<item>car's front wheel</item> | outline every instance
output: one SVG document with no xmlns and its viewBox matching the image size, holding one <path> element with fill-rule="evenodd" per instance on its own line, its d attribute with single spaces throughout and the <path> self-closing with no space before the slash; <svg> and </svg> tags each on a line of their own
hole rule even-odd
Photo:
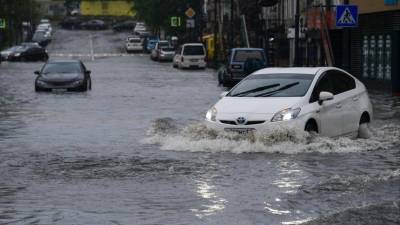
<svg viewBox="0 0 400 225">
<path fill-rule="evenodd" d="M 305 127 L 305 131 L 310 133 L 311 134 L 317 134 L 318 132 L 318 126 L 314 120 L 310 120 L 306 123 Z"/>
<path fill-rule="evenodd" d="M 363 113 L 360 119 L 358 131 L 358 138 L 367 139 L 371 137 L 370 128 L 369 130 L 370 121 L 371 121 L 368 113 L 364 112 L 366 113 Z"/>
</svg>

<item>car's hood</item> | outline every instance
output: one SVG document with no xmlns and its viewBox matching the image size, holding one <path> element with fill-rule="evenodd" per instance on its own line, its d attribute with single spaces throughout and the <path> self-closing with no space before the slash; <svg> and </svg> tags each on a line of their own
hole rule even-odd
<svg viewBox="0 0 400 225">
<path fill-rule="evenodd" d="M 233 114 L 239 113 L 262 114 L 274 114 L 284 109 L 294 107 L 298 104 L 302 97 L 225 97 L 218 101 L 215 106 L 218 112 L 218 113 Z"/>
<path fill-rule="evenodd" d="M 40 76 L 40 80 L 42 81 L 51 82 L 72 82 L 74 81 L 83 79 L 83 77 L 81 74 L 77 73 L 54 73 L 50 74 L 43 74 Z"/>
</svg>

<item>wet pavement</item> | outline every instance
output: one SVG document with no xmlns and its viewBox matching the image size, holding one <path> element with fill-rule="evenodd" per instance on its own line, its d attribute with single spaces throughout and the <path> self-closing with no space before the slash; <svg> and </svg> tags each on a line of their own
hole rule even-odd
<svg viewBox="0 0 400 225">
<path fill-rule="evenodd" d="M 34 71 L 39 69 L 44 63 L 2 63 L 0 69 L 0 224 L 172 224 L 244 224 L 400 224 L 400 100 L 384 93 L 370 92 L 374 106 L 375 120 L 371 127 L 372 138 L 352 140 L 345 138 L 333 139 L 318 137 L 311 140 L 306 134 L 290 131 L 267 133 L 251 140 L 233 136 L 217 136 L 202 125 L 205 112 L 217 100 L 222 88 L 217 86 L 216 74 L 211 70 L 183 71 L 174 69 L 170 63 L 152 62 L 146 54 L 127 55 L 123 51 L 125 33 L 56 30 L 54 41 L 48 47 L 51 58 L 81 58 L 92 73 L 93 90 L 86 93 L 34 93 Z"/>
</svg>

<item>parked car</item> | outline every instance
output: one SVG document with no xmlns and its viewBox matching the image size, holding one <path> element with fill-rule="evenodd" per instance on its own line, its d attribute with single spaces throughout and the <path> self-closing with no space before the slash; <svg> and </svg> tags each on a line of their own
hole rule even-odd
<svg viewBox="0 0 400 225">
<path fill-rule="evenodd" d="M 134 21 L 123 21 L 125 22 L 118 23 L 112 26 L 112 29 L 117 32 L 124 31 L 133 31 L 136 25 L 136 22 Z"/>
<path fill-rule="evenodd" d="M 140 37 L 128 37 L 126 40 L 125 48 L 128 53 L 133 52 L 139 52 L 143 51 L 142 41 Z"/>
<path fill-rule="evenodd" d="M 51 36 L 52 31 L 52 27 L 51 24 L 47 23 L 41 23 L 43 24 L 39 24 L 36 29 L 36 31 L 47 31 Z"/>
<path fill-rule="evenodd" d="M 95 30 L 103 30 L 108 29 L 108 27 L 106 23 L 104 21 L 100 20 L 89 20 L 89 21 L 81 23 L 80 26 L 82 29 Z"/>
<path fill-rule="evenodd" d="M 173 66 L 176 68 L 203 68 L 203 70 L 206 66 L 205 58 L 206 56 L 206 52 L 203 44 L 199 43 L 188 43 L 183 45 L 178 48 L 173 59 Z"/>
<path fill-rule="evenodd" d="M 266 67 L 267 65 L 267 61 L 265 53 L 263 49 L 257 48 L 235 48 L 231 49 L 228 57 L 228 62 L 218 70 L 218 82 L 224 86 L 228 86 L 234 84 L 238 82 L 253 72 Z"/>
<path fill-rule="evenodd" d="M 370 123 L 372 118 L 372 106 L 365 86 L 353 76 L 343 70 L 332 67 L 321 67 L 319 68 L 270 68 L 262 69 L 245 78 L 231 90 L 222 94 L 220 100 L 207 112 L 206 123 L 209 128 L 225 131 L 244 133 L 262 132 L 276 126 L 281 128 L 298 129 L 317 133 L 324 136 L 333 137 L 344 135 L 355 136 L 362 125 Z"/>
<path fill-rule="evenodd" d="M 68 91 L 79 91 L 83 92 L 91 89 L 92 84 L 91 79 L 91 71 L 86 69 L 82 61 L 78 60 L 59 60 L 55 61 L 47 62 L 40 71 L 34 71 L 37 76 L 35 80 L 35 91 L 39 92 L 44 91 L 50 91 L 54 89 L 64 89 Z"/>
<path fill-rule="evenodd" d="M 82 20 L 80 18 L 76 17 L 67 17 L 63 19 L 59 24 L 62 28 L 67 29 L 80 29 L 80 24 L 81 26 Z"/>
<path fill-rule="evenodd" d="M 167 48 L 171 49 L 172 48 L 169 42 L 170 41 L 162 40 L 157 42 L 154 48 L 151 52 L 150 57 L 153 60 L 159 60 L 159 55 L 161 54 L 162 48 Z M 163 53 L 164 60 L 167 60 L 168 58 L 168 56 L 164 55 L 167 53 Z M 170 56 L 169 56 L 171 59 L 172 60 L 174 52 L 174 50 L 172 50 L 172 52 Z"/>
<path fill-rule="evenodd" d="M 32 40 L 33 42 L 37 42 L 40 46 L 44 47 L 48 45 L 51 41 L 51 38 L 48 36 L 46 31 L 38 31 L 34 33 Z"/>
<path fill-rule="evenodd" d="M 10 61 L 23 61 L 21 62 L 28 61 L 47 61 L 49 57 L 46 50 L 44 48 L 32 45 L 33 46 L 21 46 L 9 54 L 8 59 Z"/>
<path fill-rule="evenodd" d="M 17 50 L 18 48 L 22 48 L 21 47 L 19 44 L 18 46 L 14 46 L 4 50 L 0 52 L 2 62 L 3 61 L 7 61 L 10 54 L 11 54 Z"/>
</svg>

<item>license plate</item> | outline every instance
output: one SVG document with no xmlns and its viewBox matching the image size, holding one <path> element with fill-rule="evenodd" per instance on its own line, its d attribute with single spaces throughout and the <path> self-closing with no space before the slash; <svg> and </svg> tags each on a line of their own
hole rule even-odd
<svg viewBox="0 0 400 225">
<path fill-rule="evenodd" d="M 253 134 L 253 133 L 255 129 L 247 128 L 225 128 L 224 130 L 227 132 L 232 132 L 242 135 L 249 135 Z"/>
<path fill-rule="evenodd" d="M 60 89 L 56 88 L 58 89 L 52 89 L 52 92 L 67 92 L 67 89 Z"/>
<path fill-rule="evenodd" d="M 189 61 L 193 62 L 197 62 L 199 60 L 195 59 L 192 59 Z"/>
</svg>

